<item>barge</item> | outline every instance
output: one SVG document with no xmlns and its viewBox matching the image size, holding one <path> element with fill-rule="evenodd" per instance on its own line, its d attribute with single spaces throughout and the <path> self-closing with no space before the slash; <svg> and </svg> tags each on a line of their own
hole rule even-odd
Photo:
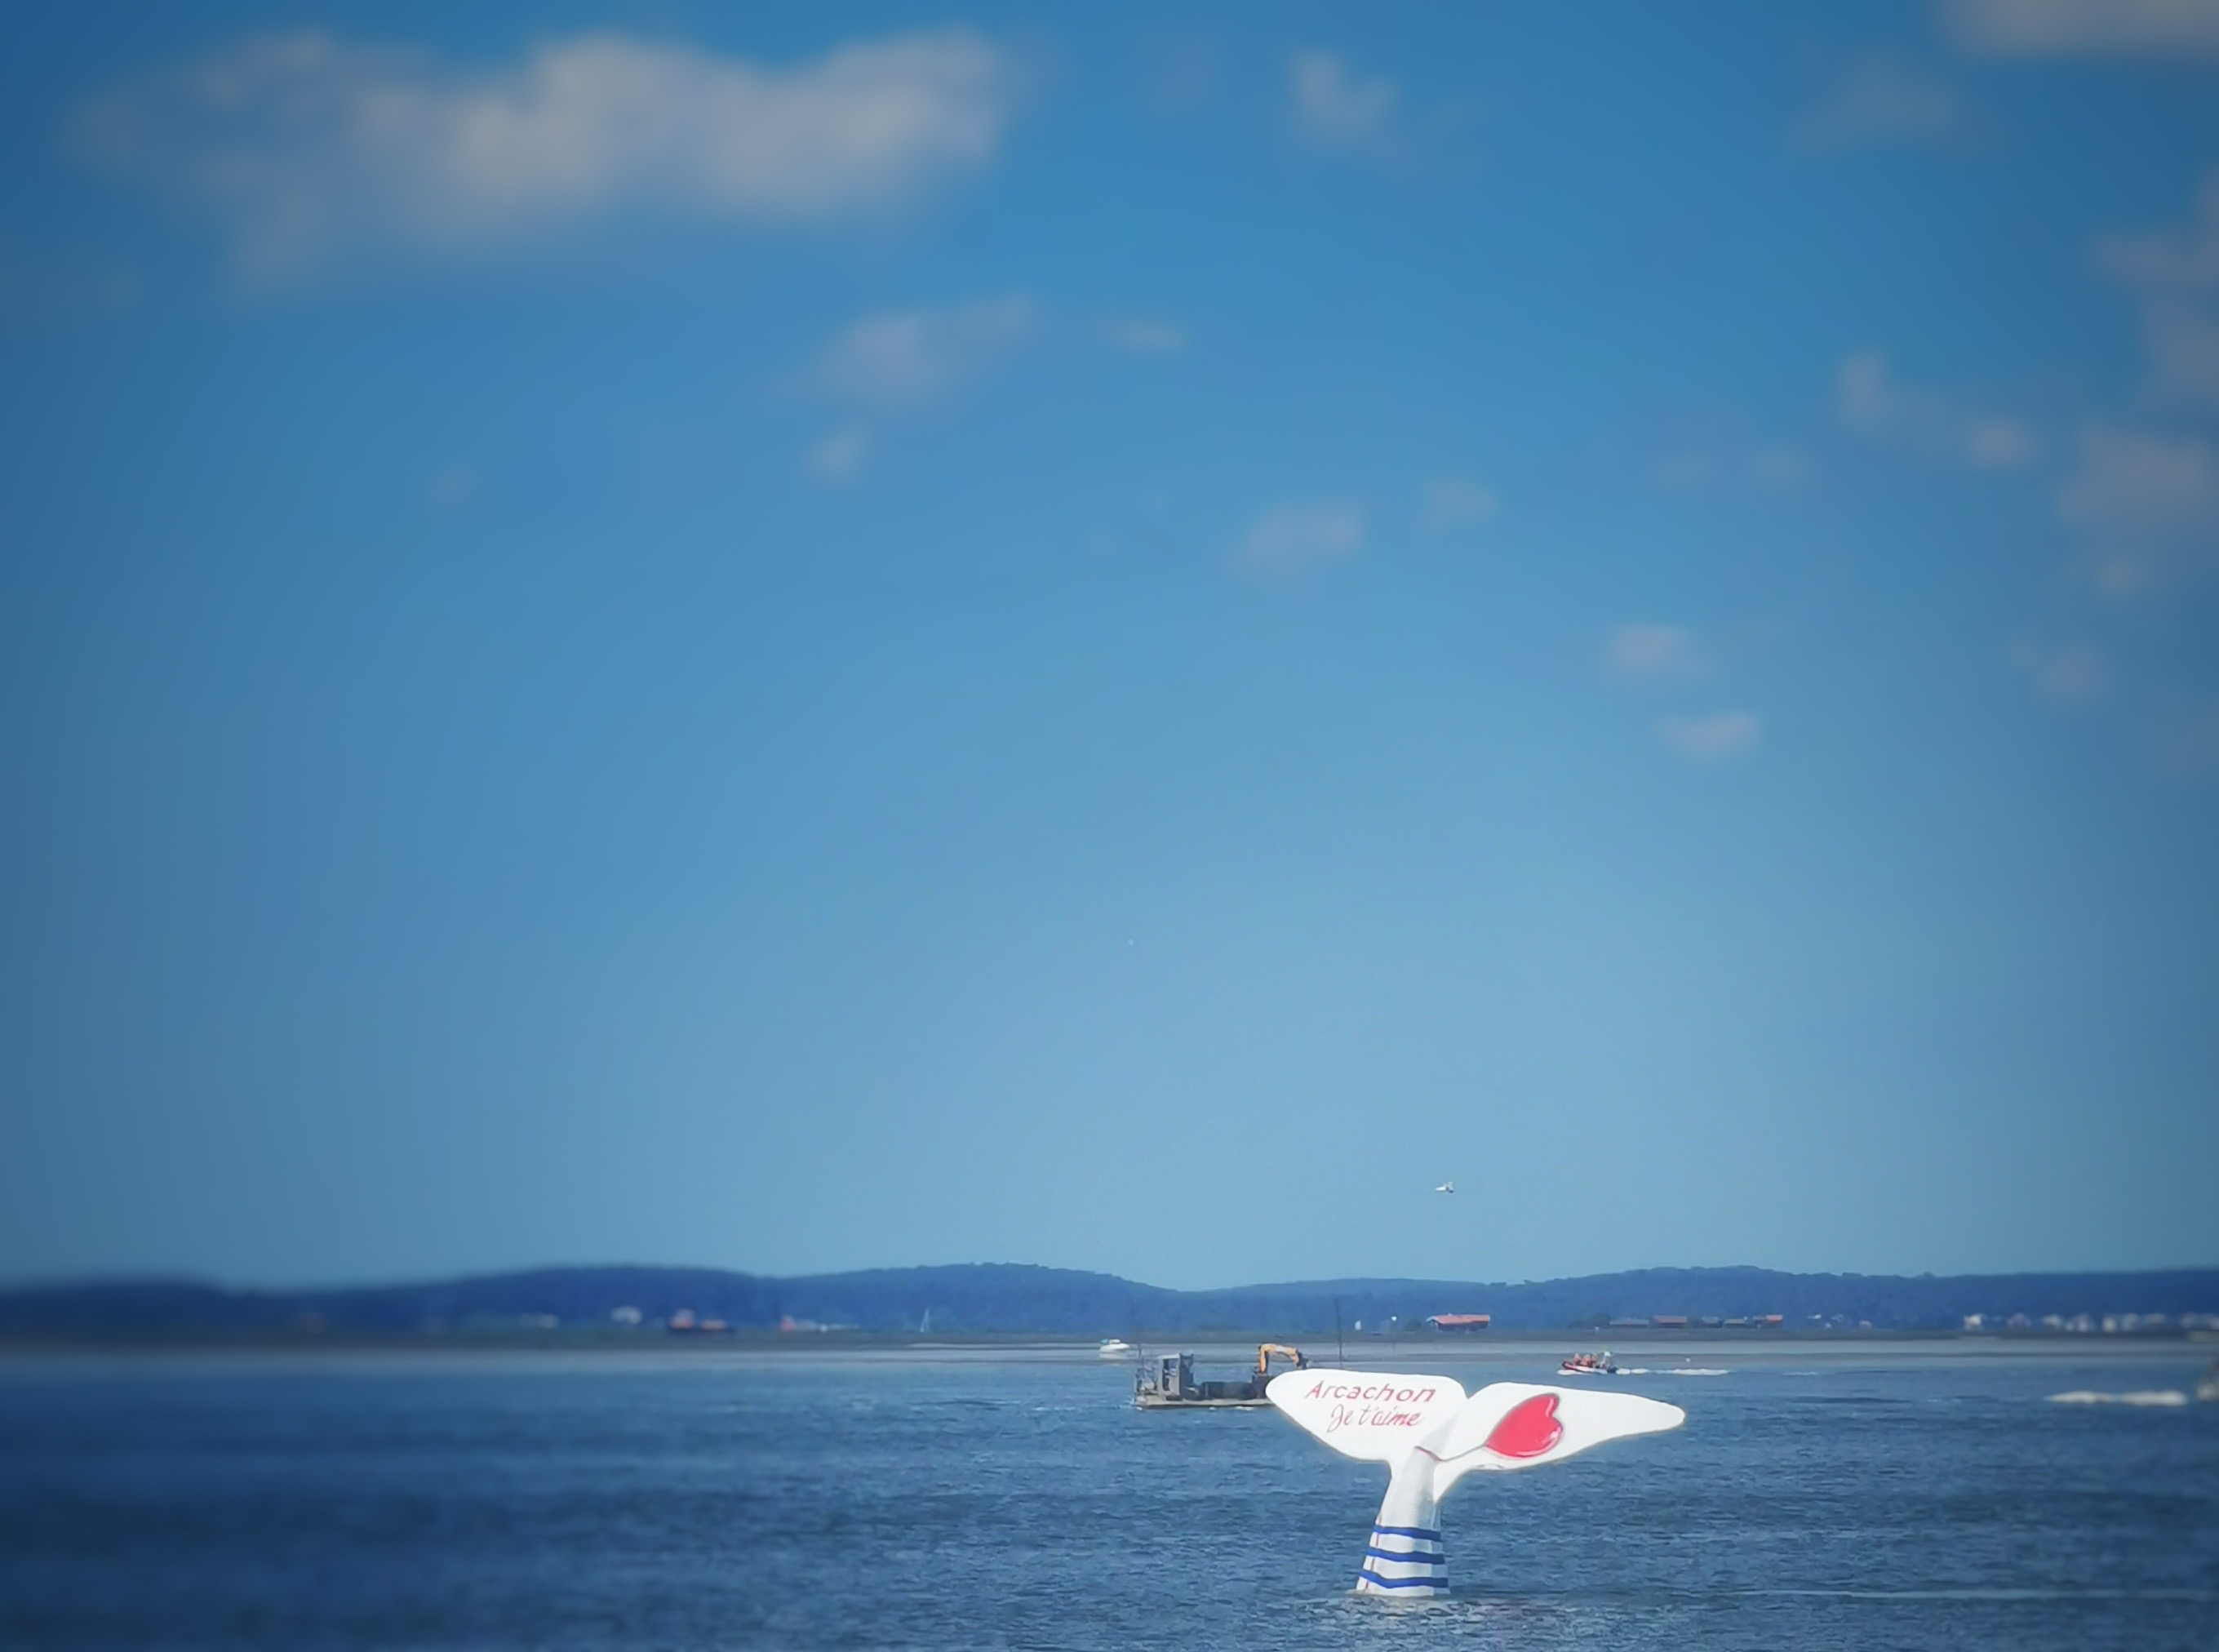
<svg viewBox="0 0 2219 1652">
<path fill-rule="evenodd" d="M 1255 1369 L 1248 1377 L 1236 1380 L 1197 1379 L 1194 1370 L 1194 1356 L 1190 1351 L 1161 1355 L 1143 1363 L 1135 1373 L 1133 1404 L 1141 1409 L 1260 1408 L 1270 1405 L 1266 1392 L 1271 1359 L 1277 1357 L 1293 1369 L 1306 1369 L 1308 1361 L 1296 1348 L 1267 1343 L 1259 1347 Z"/>
</svg>

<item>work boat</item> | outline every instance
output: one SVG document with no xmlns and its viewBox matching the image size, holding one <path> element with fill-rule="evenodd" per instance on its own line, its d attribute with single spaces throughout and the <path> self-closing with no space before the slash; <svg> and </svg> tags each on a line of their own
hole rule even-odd
<svg viewBox="0 0 2219 1652">
<path fill-rule="evenodd" d="M 1271 1360 L 1278 1358 L 1298 1371 L 1308 1368 L 1308 1359 L 1296 1348 L 1266 1343 L 1259 1346 L 1252 1375 L 1242 1380 L 1199 1380 L 1194 1371 L 1194 1356 L 1190 1352 L 1161 1355 L 1141 1367 L 1135 1373 L 1134 1404 L 1142 1409 L 1259 1408 L 1271 1403 L 1266 1393 Z"/>
<path fill-rule="evenodd" d="M 1607 1350 L 1599 1353 L 1578 1353 L 1569 1357 L 1560 1364 L 1559 1374 L 1569 1376 L 1615 1375 L 1619 1371 Z"/>
</svg>

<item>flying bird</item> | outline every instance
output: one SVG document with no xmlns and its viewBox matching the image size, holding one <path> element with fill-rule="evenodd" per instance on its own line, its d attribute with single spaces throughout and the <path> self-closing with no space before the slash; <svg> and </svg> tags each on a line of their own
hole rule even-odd
<svg viewBox="0 0 2219 1652">
<path fill-rule="evenodd" d="M 1453 1194 L 1455 1190 L 1454 1182 L 1451 1180 L 1437 1186 L 1434 1189 L 1435 1192 L 1444 1194 Z"/>
</svg>

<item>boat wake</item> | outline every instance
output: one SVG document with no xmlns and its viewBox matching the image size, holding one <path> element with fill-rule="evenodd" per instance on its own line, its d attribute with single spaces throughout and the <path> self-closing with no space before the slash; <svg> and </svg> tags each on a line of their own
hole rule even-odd
<svg viewBox="0 0 2219 1652">
<path fill-rule="evenodd" d="M 1648 1368 L 1622 1367 L 1612 1374 L 1627 1376 L 1661 1375 L 1673 1376 L 1719 1376 L 1731 1374 L 1727 1368 L 1675 1367 L 1671 1368 Z"/>
<path fill-rule="evenodd" d="M 2098 1405 L 2116 1404 L 2143 1407 L 2185 1407 L 2190 1402 L 2185 1391 L 2176 1389 L 2134 1391 L 2112 1393 L 2082 1389 L 2063 1392 L 2048 1396 L 2051 1402 L 2061 1404 Z"/>
</svg>

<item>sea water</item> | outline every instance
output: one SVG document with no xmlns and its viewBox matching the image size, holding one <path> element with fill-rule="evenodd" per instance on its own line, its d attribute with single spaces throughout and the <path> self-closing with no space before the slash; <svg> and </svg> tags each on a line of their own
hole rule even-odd
<svg viewBox="0 0 2219 1652">
<path fill-rule="evenodd" d="M 1531 1473 L 1468 1479 L 1443 1507 L 1454 1593 L 1438 1602 L 1384 1602 L 1351 1594 L 1384 1473 L 1336 1456 L 1271 1412 L 1141 1413 L 1129 1407 L 1130 1369 L 1078 1350 L 244 1356 L 0 1359 L 0 1645 L 29 1648 L 1419 1648 L 2205 1649 L 2219 1647 L 2219 1406 L 2056 1403 L 2054 1394 L 2188 1391 L 2208 1351 L 2005 1355 L 1980 1346 L 1773 1345 L 1639 1351 L 1648 1374 L 1602 1381 L 1683 1405 L 1686 1427 Z M 1488 1380 L 1547 1380 L 1557 1350 L 1497 1346 L 1446 1360 L 1367 1346 L 1367 1364 Z"/>
</svg>

